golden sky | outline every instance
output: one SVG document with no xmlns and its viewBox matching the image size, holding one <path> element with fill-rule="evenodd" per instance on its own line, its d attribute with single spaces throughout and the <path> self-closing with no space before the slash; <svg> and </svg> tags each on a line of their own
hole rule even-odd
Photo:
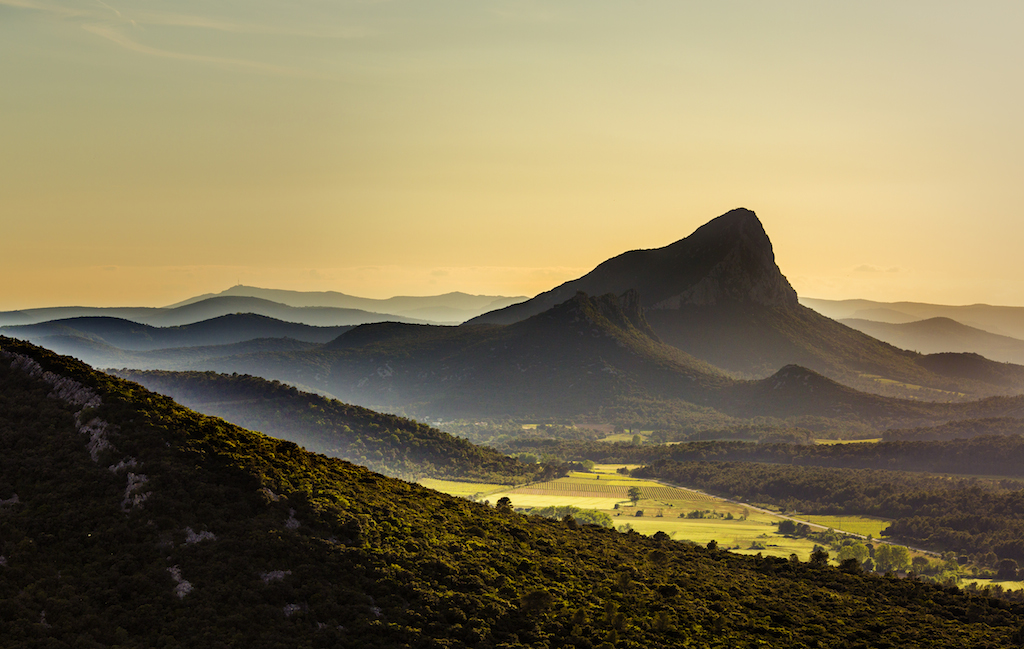
<svg viewBox="0 0 1024 649">
<path fill-rule="evenodd" d="M 662 247 L 735 206 L 756 210 L 774 244 L 778 263 L 801 296 L 1024 305 L 1024 119 L 1024 2 L 643 1 L 569 0 L 245 0 L 0 0 L 0 310 L 61 305 L 162 305 L 236 284 L 305 290 L 334 290 L 367 297 L 448 292 L 531 295 L 573 278 L 626 249 Z"/>
</svg>

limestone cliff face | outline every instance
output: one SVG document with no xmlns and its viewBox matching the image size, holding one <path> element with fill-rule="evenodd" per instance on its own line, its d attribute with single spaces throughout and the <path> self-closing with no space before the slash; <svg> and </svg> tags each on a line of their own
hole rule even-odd
<svg viewBox="0 0 1024 649">
<path fill-rule="evenodd" d="M 755 214 L 748 210 L 738 209 L 714 220 L 680 243 L 698 244 L 683 247 L 690 250 L 679 250 L 680 257 L 704 247 L 714 248 L 722 251 L 719 261 L 706 270 L 705 275 L 676 294 L 650 305 L 654 309 L 677 309 L 684 305 L 706 306 L 726 302 L 752 303 L 767 306 L 791 307 L 798 304 L 797 295 L 776 264 L 771 243 Z M 678 260 L 685 265 L 685 258 Z"/>
<path fill-rule="evenodd" d="M 490 313 L 471 321 L 475 323 L 489 322 L 507 324 L 525 319 L 570 299 L 578 290 L 593 295 L 622 295 L 631 290 L 638 292 L 641 306 L 649 310 L 676 310 L 688 305 L 701 306 L 735 303 L 777 307 L 798 307 L 797 295 L 776 264 L 771 243 L 755 213 L 742 207 L 712 220 L 684 239 L 659 249 L 629 251 L 604 262 L 582 278 L 566 283 L 523 303 Z"/>
</svg>

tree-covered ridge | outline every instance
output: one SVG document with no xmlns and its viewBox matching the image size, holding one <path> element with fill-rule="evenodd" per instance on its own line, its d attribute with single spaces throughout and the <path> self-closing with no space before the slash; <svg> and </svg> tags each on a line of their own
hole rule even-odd
<svg viewBox="0 0 1024 649">
<path fill-rule="evenodd" d="M 639 445 L 578 440 L 527 439 L 505 442 L 502 448 L 511 453 L 530 453 L 540 456 L 589 460 L 600 463 L 651 464 L 661 460 L 691 461 L 752 462 L 814 466 L 993 476 L 1024 477 L 1024 437 L 1015 435 L 932 441 L 909 441 L 837 444 L 754 443 L 745 441 L 722 441 L 690 442 L 671 445 Z"/>
<path fill-rule="evenodd" d="M 187 407 L 272 436 L 292 441 L 311 451 L 351 461 L 386 475 L 411 480 L 423 477 L 470 479 L 482 481 L 514 484 L 535 478 L 542 468 L 523 464 L 490 448 L 483 447 L 410 419 L 382 413 L 301 391 L 281 383 L 247 375 L 228 375 L 211 372 L 175 372 L 119 370 L 115 374 L 173 398 Z"/>
<path fill-rule="evenodd" d="M 455 647 L 750 647 L 1017 646 L 1024 610 L 1012 604 L 913 581 L 869 576 L 773 558 L 745 557 L 671 541 L 515 514 L 440 494 L 195 413 L 141 387 L 30 346 L 0 339 L 2 349 L 31 358 L 47 371 L 76 382 L 100 399 L 91 406 L 54 398 L 54 385 L 0 362 L 0 509 L 0 633 L 6 647 L 66 646 L 185 647 Z M 124 511 L 125 474 L 116 464 L 127 457 L 134 459 L 131 473 L 147 475 L 146 500 Z M 92 457 L 80 421 L 105 421 L 109 445 Z"/>
<path fill-rule="evenodd" d="M 946 440 L 993 435 L 1024 435 L 1024 419 L 1004 417 L 987 418 L 948 422 L 939 426 L 896 429 L 887 430 L 883 432 L 882 439 L 886 441 L 925 441 Z"/>
<path fill-rule="evenodd" d="M 817 514 L 867 515 L 895 519 L 890 528 L 883 533 L 907 543 L 937 551 L 950 551 L 973 556 L 976 563 L 994 565 L 999 558 L 1008 558 L 1024 564 L 1024 490 L 1019 480 L 986 481 L 969 478 L 947 478 L 906 472 L 735 462 L 679 462 L 664 460 L 631 472 L 637 477 L 658 479 L 750 502 L 776 505 L 786 510 Z"/>
</svg>

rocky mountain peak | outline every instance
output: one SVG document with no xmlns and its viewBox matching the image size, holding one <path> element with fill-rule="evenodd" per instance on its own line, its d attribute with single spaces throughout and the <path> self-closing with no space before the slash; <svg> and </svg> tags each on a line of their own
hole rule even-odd
<svg viewBox="0 0 1024 649">
<path fill-rule="evenodd" d="M 685 305 L 705 306 L 726 302 L 750 303 L 767 306 L 797 307 L 797 295 L 776 264 L 772 244 L 755 212 L 739 207 L 711 221 L 688 237 L 663 249 L 674 265 L 678 265 L 685 280 L 676 284 L 681 290 L 650 305 L 654 309 L 678 309 Z"/>
</svg>

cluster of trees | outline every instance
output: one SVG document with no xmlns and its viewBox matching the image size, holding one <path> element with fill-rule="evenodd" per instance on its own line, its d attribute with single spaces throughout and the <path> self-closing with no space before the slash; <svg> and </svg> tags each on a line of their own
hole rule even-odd
<svg viewBox="0 0 1024 649">
<path fill-rule="evenodd" d="M 1024 419 L 1008 418 L 986 418 L 952 421 L 939 426 L 898 429 L 893 429 L 883 432 L 882 437 L 883 441 L 932 441 L 995 435 L 1024 435 Z"/>
<path fill-rule="evenodd" d="M 964 554 L 994 553 L 997 557 L 1024 561 L 1024 492 L 1016 482 L 985 483 L 974 478 L 952 478 L 905 472 L 767 464 L 746 462 L 679 462 L 664 460 L 632 471 L 636 477 L 664 480 L 747 501 L 774 505 L 784 510 L 820 514 L 868 515 L 895 519 L 884 534 L 921 547 Z"/>
<path fill-rule="evenodd" d="M 578 426 L 568 420 L 551 421 L 539 423 L 524 424 L 514 419 L 483 419 L 473 420 L 453 420 L 439 423 L 438 428 L 454 435 L 465 438 L 476 444 L 499 447 L 510 441 L 521 439 L 559 439 L 593 441 L 603 437 L 604 433 L 582 426 Z"/>
<path fill-rule="evenodd" d="M 589 525 L 518 514 L 430 491 L 188 410 L 141 387 L 31 347 L 0 338 L 0 346 L 33 355 L 47 370 L 73 378 L 101 394 L 103 403 L 90 414 L 111 424 L 111 445 L 93 461 L 75 424 L 73 409 L 49 397 L 49 386 L 0 365 L 0 477 L 0 500 L 10 501 L 0 518 L 0 634 L 6 647 L 68 646 L 247 647 L 310 646 L 380 647 L 429 646 L 527 647 L 830 646 L 866 647 L 919 645 L 1012 647 L 1023 641 L 1024 606 L 919 582 L 872 576 L 770 557 L 747 557 L 673 541 L 663 534 L 650 538 Z M 107 467 L 126 453 L 137 459 L 134 471 L 148 476 L 149 499 L 127 513 L 120 508 L 125 478 Z"/>
<path fill-rule="evenodd" d="M 528 509 L 525 513 L 534 516 L 539 516 L 555 520 L 567 521 L 570 519 L 581 525 L 590 524 L 608 528 L 612 527 L 613 521 L 607 513 L 596 510 L 578 508 L 573 506 L 551 506 L 547 507 L 537 507 Z"/>
<path fill-rule="evenodd" d="M 629 464 L 651 464 L 661 460 L 690 461 L 751 462 L 808 466 L 834 467 L 977 475 L 1024 477 L 1024 436 L 1008 435 L 937 441 L 904 441 L 852 444 L 812 445 L 718 441 L 636 446 L 618 443 L 553 440 L 524 440 L 506 443 L 502 448 L 512 452 L 531 452 L 548 456 L 590 460 L 598 463 Z"/>
</svg>

